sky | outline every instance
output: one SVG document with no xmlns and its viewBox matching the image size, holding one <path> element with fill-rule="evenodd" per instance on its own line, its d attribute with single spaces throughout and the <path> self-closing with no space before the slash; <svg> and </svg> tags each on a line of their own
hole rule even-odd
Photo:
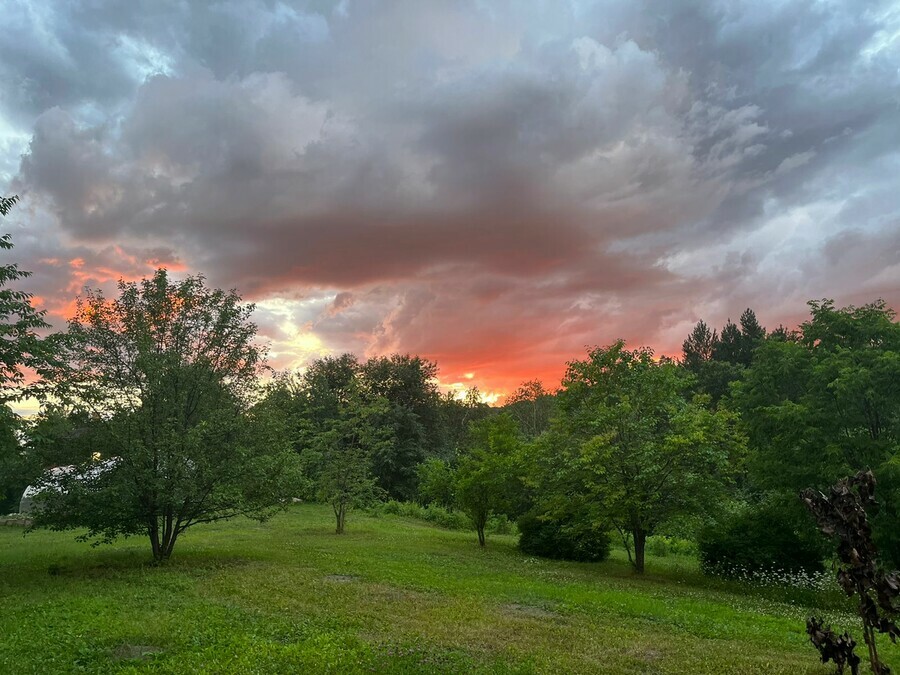
<svg viewBox="0 0 900 675">
<path fill-rule="evenodd" d="M 673 355 L 698 319 L 717 327 L 752 306 L 765 326 L 795 326 L 807 316 L 806 301 L 828 297 L 845 306 L 882 299 L 900 309 L 900 2 L 629 0 L 625 1 L 351 0 L 180 2 L 149 0 L 43 2 L 6 0 L 0 37 L 0 194 L 20 194 L 21 202 L 1 226 L 12 234 L 16 249 L 3 255 L 33 273 L 26 286 L 55 328 L 62 329 L 80 291 L 144 277 L 161 265 L 180 276 L 202 272 L 213 286 L 236 289 L 256 306 L 255 319 L 276 368 L 301 368 L 313 358 L 350 351 L 362 357 L 394 352 L 415 353 L 438 362 L 446 389 L 476 385 L 494 402 L 528 378 L 556 387 L 567 362 L 619 338 Z"/>
</svg>

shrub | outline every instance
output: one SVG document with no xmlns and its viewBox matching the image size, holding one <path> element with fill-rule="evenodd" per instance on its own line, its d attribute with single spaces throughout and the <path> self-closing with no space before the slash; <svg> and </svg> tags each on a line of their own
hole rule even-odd
<svg viewBox="0 0 900 675">
<path fill-rule="evenodd" d="M 646 550 L 649 554 L 655 557 L 666 557 L 670 555 L 692 556 L 697 554 L 697 547 L 695 543 L 687 539 L 662 535 L 654 535 L 647 538 Z"/>
<path fill-rule="evenodd" d="M 517 522 L 520 535 L 519 546 L 522 551 L 534 555 L 548 558 L 592 562 L 602 561 L 608 557 L 610 548 L 610 538 L 606 532 L 579 525 L 573 520 L 546 520 L 532 512 L 521 516 Z"/>
<path fill-rule="evenodd" d="M 707 574 L 718 574 L 727 576 L 773 570 L 790 573 L 801 572 L 817 572 L 823 569 L 823 547 L 819 542 L 795 523 L 790 513 L 773 504 L 762 504 L 734 515 L 719 523 L 705 528 L 701 533 L 698 544 L 701 570 Z"/>
</svg>

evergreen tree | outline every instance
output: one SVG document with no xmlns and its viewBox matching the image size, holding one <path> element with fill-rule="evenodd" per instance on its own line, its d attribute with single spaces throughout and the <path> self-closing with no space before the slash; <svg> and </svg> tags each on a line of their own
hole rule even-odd
<svg viewBox="0 0 900 675">
<path fill-rule="evenodd" d="M 689 336 L 683 343 L 683 365 L 690 370 L 695 373 L 700 369 L 701 365 L 712 360 L 718 339 L 716 331 L 711 329 L 702 319 L 696 325 Z"/>
</svg>

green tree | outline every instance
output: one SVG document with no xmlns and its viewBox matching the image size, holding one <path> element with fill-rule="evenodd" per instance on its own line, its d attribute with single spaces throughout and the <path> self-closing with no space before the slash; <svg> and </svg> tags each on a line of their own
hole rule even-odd
<svg viewBox="0 0 900 675">
<path fill-rule="evenodd" d="M 111 454 L 98 462 L 81 464 L 76 470 L 61 476 L 44 475 L 35 524 L 58 529 L 87 527 L 87 536 L 109 541 L 121 536 L 140 534 L 148 536 L 155 561 L 168 560 L 180 535 L 191 526 L 241 515 L 263 519 L 281 507 L 295 485 L 297 464 L 282 423 L 264 407 L 254 406 L 260 372 L 265 368 L 265 350 L 256 343 L 256 327 L 249 319 L 252 309 L 236 293 L 209 289 L 199 275 L 174 283 L 163 269 L 139 283 L 119 282 L 119 297 L 107 299 L 100 291 L 88 291 L 79 302 L 66 332 L 51 336 L 60 356 L 58 363 L 41 371 L 57 399 L 89 414 L 101 427 Z"/>
<path fill-rule="evenodd" d="M 388 427 L 382 425 L 382 419 L 389 407 L 385 399 L 378 399 L 373 403 L 351 400 L 342 408 L 337 417 L 328 421 L 325 429 L 315 439 L 313 449 L 318 455 L 318 492 L 320 499 L 331 505 L 336 519 L 336 534 L 344 534 L 347 515 L 351 509 L 370 505 L 383 494 L 372 472 L 372 458 L 382 448 L 393 443 Z"/>
<path fill-rule="evenodd" d="M 714 360 L 738 365 L 742 363 L 742 352 L 743 342 L 740 328 L 735 324 L 729 318 L 722 329 L 718 340 L 715 345 L 713 356 Z"/>
<path fill-rule="evenodd" d="M 459 506 L 470 518 L 476 530 L 480 547 L 486 545 L 485 530 L 488 520 L 492 514 L 505 512 L 509 504 L 511 495 L 517 494 L 517 478 L 513 466 L 520 447 L 518 423 L 509 414 L 501 414 L 472 423 L 469 444 L 460 459 L 456 474 L 456 495 Z"/>
<path fill-rule="evenodd" d="M 831 300 L 809 302 L 811 315 L 792 339 L 768 339 L 758 348 L 754 362 L 734 391 L 734 401 L 741 413 L 749 435 L 751 451 L 748 468 L 754 489 L 792 495 L 810 485 L 822 490 L 839 479 L 870 466 L 879 482 L 882 505 L 874 519 L 876 541 L 885 555 L 900 563 L 900 453 L 900 388 L 900 328 L 894 312 L 881 300 L 859 307 L 837 308 Z"/>
<path fill-rule="evenodd" d="M 530 380 L 520 385 L 515 392 L 508 396 L 503 406 L 504 410 L 512 414 L 517 420 L 524 435 L 528 438 L 535 438 L 548 429 L 550 420 L 554 411 L 555 399 L 539 380 Z"/>
<path fill-rule="evenodd" d="M 417 469 L 418 487 L 418 499 L 423 505 L 435 504 L 444 508 L 451 509 L 455 506 L 456 501 L 455 494 L 455 471 L 447 461 L 433 456 L 420 464 Z"/>
<path fill-rule="evenodd" d="M 362 373 L 362 367 L 351 353 L 314 360 L 299 378 L 288 375 L 280 375 L 265 401 L 279 412 L 291 430 L 295 450 L 300 458 L 313 495 L 332 506 L 336 521 L 336 533 L 344 533 L 347 516 L 351 509 L 370 504 L 383 494 L 373 470 L 375 456 L 390 455 L 390 448 L 396 442 L 390 401 L 366 388 Z"/>
<path fill-rule="evenodd" d="M 749 366 L 752 362 L 754 352 L 766 337 L 766 329 L 760 325 L 754 311 L 748 307 L 742 314 L 740 318 L 741 334 L 740 342 L 741 346 L 740 355 L 740 361 L 743 366 Z"/>
<path fill-rule="evenodd" d="M 440 398 L 439 405 L 443 427 L 445 431 L 445 441 L 440 457 L 452 464 L 456 462 L 459 455 L 463 450 L 469 438 L 469 431 L 471 423 L 485 418 L 491 415 L 493 411 L 490 406 L 483 402 L 478 388 L 474 386 L 467 390 L 461 400 L 455 392 L 448 392 Z"/>
<path fill-rule="evenodd" d="M 390 404 L 384 420 L 392 429 L 393 443 L 380 445 L 372 458 L 374 474 L 380 487 L 392 498 L 402 500 L 413 499 L 416 488 L 416 467 L 428 454 L 436 454 L 433 449 L 441 447 L 444 441 L 439 404 L 439 395 L 436 382 L 438 369 L 436 364 L 417 356 L 395 354 L 388 356 L 370 358 L 360 367 L 360 374 L 369 398 L 382 398 Z"/>
<path fill-rule="evenodd" d="M 22 270 L 14 263 L 0 264 L 0 507 L 4 507 L 1 512 L 17 509 L 19 496 L 34 475 L 19 439 L 22 428 L 22 421 L 7 404 L 22 397 L 26 370 L 36 368 L 44 363 L 49 354 L 38 334 L 39 330 L 49 328 L 44 311 L 37 311 L 32 304 L 32 294 L 10 286 L 31 276 L 31 272 Z M 18 196 L 0 197 L 0 216 L 7 216 L 18 200 Z M 0 237 L 0 250 L 9 251 L 14 247 L 9 234 Z"/>
<path fill-rule="evenodd" d="M 718 337 L 715 330 L 711 330 L 705 322 L 701 320 L 697 323 L 689 336 L 683 343 L 683 353 L 682 362 L 684 366 L 693 372 L 699 371 L 701 367 L 713 359 Z"/>
<path fill-rule="evenodd" d="M 555 426 L 560 445 L 557 449 L 557 465 L 571 475 L 567 482 L 609 522 L 620 532 L 635 570 L 643 573 L 646 540 L 660 525 L 677 516 L 703 513 L 712 509 L 729 479 L 731 463 L 743 450 L 743 438 L 737 430 L 737 417 L 724 410 L 712 411 L 700 402 L 687 401 L 684 395 L 686 383 L 674 362 L 666 359 L 655 360 L 649 348 L 628 351 L 621 340 L 608 347 L 591 349 L 586 360 L 570 362 L 558 399 L 559 411 Z"/>
<path fill-rule="evenodd" d="M 36 331 L 50 327 L 44 318 L 45 312 L 36 310 L 31 303 L 33 294 L 9 287 L 9 284 L 31 277 L 31 272 L 20 270 L 16 263 L 0 265 L 0 395 L 4 404 L 16 398 L 22 393 L 18 390 L 25 378 L 24 368 L 35 368 L 43 364 L 45 355 L 41 341 Z M 17 196 L 0 198 L 0 215 L 6 216 L 18 200 Z M 11 250 L 13 246 L 10 235 L 6 234 L 0 237 L 0 250 Z"/>
</svg>

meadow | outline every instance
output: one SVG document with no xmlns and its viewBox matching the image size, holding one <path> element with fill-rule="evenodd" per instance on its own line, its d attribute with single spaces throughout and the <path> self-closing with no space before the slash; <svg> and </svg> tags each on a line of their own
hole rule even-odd
<svg viewBox="0 0 900 675">
<path fill-rule="evenodd" d="M 636 576 L 619 550 L 602 564 L 559 562 L 529 557 L 518 551 L 514 535 L 490 535 L 486 550 L 480 550 L 473 533 L 448 530 L 401 516 L 352 513 L 346 534 L 337 537 L 329 508 L 316 505 L 296 505 L 266 523 L 241 520 L 195 528 L 185 535 L 169 564 L 152 566 L 146 540 L 135 538 L 96 548 L 73 540 L 72 534 L 37 531 L 24 536 L 20 528 L 0 526 L 0 673 L 363 673 L 370 672 L 563 673 L 745 673 L 825 674 L 834 668 L 821 665 L 805 634 L 805 618 L 812 610 L 852 630 L 856 623 L 845 601 L 836 593 L 727 582 L 700 576 L 694 559 L 686 556 L 649 557 L 646 575 Z M 883 645 L 886 662 L 900 668 L 900 648 Z"/>
</svg>

